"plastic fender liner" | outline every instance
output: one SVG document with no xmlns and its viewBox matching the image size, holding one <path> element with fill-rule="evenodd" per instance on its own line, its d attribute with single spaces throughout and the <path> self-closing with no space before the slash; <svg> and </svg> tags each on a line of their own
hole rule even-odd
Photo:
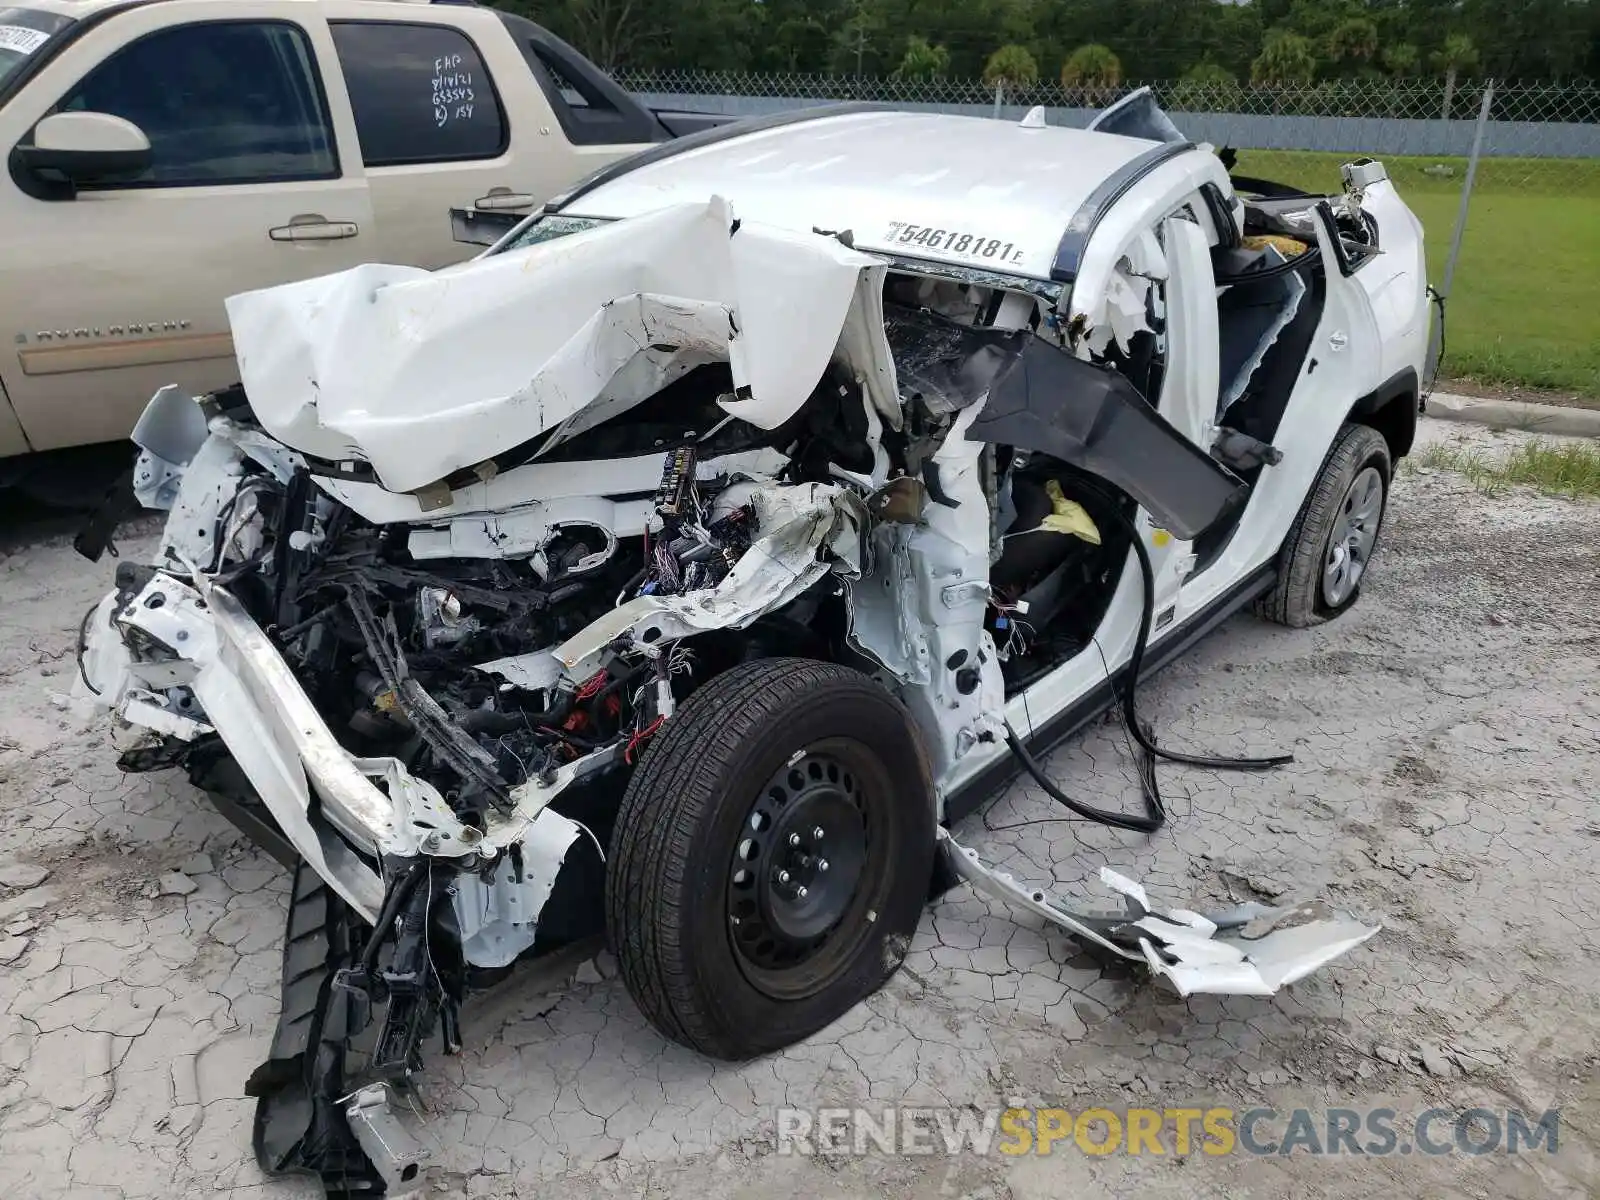
<svg viewBox="0 0 1600 1200">
<path fill-rule="evenodd" d="M 1247 499 L 1249 486 L 1186 438 L 1154 409 L 1127 378 L 1115 371 L 1088 363 L 1037 337 L 1025 347 L 1014 367 L 994 384 L 987 403 L 968 433 L 975 440 L 1048 454 L 1098 476 L 1122 489 L 1179 539 L 1194 540 L 1214 524 L 1232 517 Z"/>
</svg>

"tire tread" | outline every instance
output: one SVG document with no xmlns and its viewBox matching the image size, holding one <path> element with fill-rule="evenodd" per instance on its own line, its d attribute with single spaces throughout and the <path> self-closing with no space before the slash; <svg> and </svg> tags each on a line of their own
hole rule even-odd
<svg viewBox="0 0 1600 1200">
<path fill-rule="evenodd" d="M 1338 507 L 1354 477 L 1364 465 L 1378 455 L 1385 486 L 1385 505 L 1392 469 L 1386 440 L 1371 426 L 1343 424 L 1323 462 L 1313 486 L 1289 530 L 1279 554 L 1275 585 L 1254 602 L 1253 609 L 1261 618 L 1292 628 L 1304 628 L 1326 621 L 1331 614 L 1321 603 L 1321 578 L 1322 556 Z M 1346 606 L 1360 594 L 1358 589 Z"/>
<path fill-rule="evenodd" d="M 835 701 L 843 690 L 866 692 L 887 699 L 880 686 L 858 672 L 819 660 L 776 658 L 744 663 L 714 678 L 687 699 L 648 744 L 625 791 L 615 826 L 606 883 L 606 924 L 623 981 L 647 1019 L 670 1038 L 717 1058 L 745 1057 L 741 1038 L 724 1026 L 696 980 L 692 947 L 685 944 L 686 916 L 683 898 L 690 892 L 685 874 L 694 843 L 718 798 L 717 785 L 753 736 L 804 695 L 824 688 Z"/>
</svg>

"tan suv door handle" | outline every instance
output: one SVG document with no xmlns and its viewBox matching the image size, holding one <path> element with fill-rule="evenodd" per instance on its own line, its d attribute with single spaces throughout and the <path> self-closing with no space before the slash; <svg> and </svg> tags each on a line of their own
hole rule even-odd
<svg viewBox="0 0 1600 1200">
<path fill-rule="evenodd" d="M 334 240 L 355 237 L 358 233 L 357 223 L 346 221 L 331 221 L 319 214 L 301 214 L 292 217 L 288 224 L 270 229 L 269 236 L 273 241 L 288 242 L 323 240 Z"/>
<path fill-rule="evenodd" d="M 535 203 L 535 198 L 532 194 L 517 193 L 501 190 L 492 190 L 490 193 L 477 199 L 474 203 L 475 208 L 481 210 L 500 210 L 530 207 Z"/>
</svg>

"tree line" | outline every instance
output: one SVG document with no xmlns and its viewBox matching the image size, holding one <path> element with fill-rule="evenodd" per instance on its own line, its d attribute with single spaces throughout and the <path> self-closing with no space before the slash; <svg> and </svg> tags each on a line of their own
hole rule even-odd
<svg viewBox="0 0 1600 1200">
<path fill-rule="evenodd" d="M 1600 76 L 1600 2 L 1591 0 L 1160 0 L 490 0 L 498 6 L 524 13 L 568 39 L 607 69 L 690 69 L 1002 80 L 1014 86 L 1059 79 L 1066 86 L 1113 86 L 1125 80 L 1190 80 L 1197 83 L 1307 83 L 1326 80 L 1491 75 L 1501 79 L 1563 82 Z"/>
</svg>

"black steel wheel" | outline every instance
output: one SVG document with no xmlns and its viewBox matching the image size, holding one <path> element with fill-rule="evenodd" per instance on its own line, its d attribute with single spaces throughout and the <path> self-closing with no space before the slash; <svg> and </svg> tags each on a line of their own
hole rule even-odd
<svg viewBox="0 0 1600 1200">
<path fill-rule="evenodd" d="M 908 714 L 888 692 L 859 672 L 813 660 L 771 659 L 741 665 L 710 681 L 691 697 L 653 740 L 630 781 L 616 824 L 607 876 L 607 926 L 624 981 L 647 1018 L 672 1039 L 719 1058 L 743 1059 L 789 1045 L 831 1022 L 882 984 L 899 965 L 920 916 L 932 869 L 935 829 L 932 784 Z"/>
<path fill-rule="evenodd" d="M 777 999 L 799 999 L 824 987 L 845 963 L 865 926 L 858 911 L 865 898 L 862 881 L 874 832 L 884 837 L 882 809 L 870 807 L 863 789 L 874 784 L 892 789 L 890 781 L 868 777 L 882 773 L 869 750 L 848 739 L 833 739 L 794 754 L 756 795 L 730 863 L 727 903 L 732 941 L 745 976 L 755 988 Z"/>
</svg>

